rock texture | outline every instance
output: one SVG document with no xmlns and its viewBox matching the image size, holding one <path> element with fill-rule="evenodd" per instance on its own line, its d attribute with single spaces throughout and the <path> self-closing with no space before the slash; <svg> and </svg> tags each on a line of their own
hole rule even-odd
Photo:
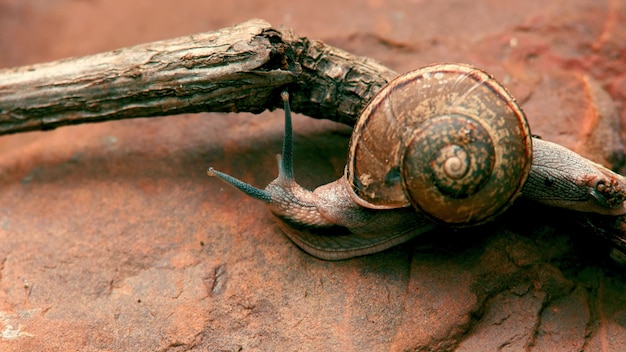
<svg viewBox="0 0 626 352">
<path fill-rule="evenodd" d="M 275 177 L 275 154 L 280 151 L 282 112 L 259 114 L 199 114 L 66 127 L 53 131 L 0 137 L 0 350 L 225 351 L 267 350 L 304 351 L 333 350 L 356 351 L 626 351 L 626 279 L 624 269 L 608 245 L 576 225 L 571 214 L 520 202 L 495 223 L 459 232 L 441 228 L 410 242 L 379 254 L 338 262 L 324 262 L 306 255 L 285 238 L 262 203 L 247 199 L 204 174 L 209 164 L 261 187 Z M 143 42 L 212 30 L 256 17 L 292 28 L 299 33 L 377 60 L 399 72 L 433 62 L 463 61 L 485 68 L 506 84 L 526 109 L 534 134 L 566 145 L 598 161 L 618 166 L 623 158 L 619 121 L 626 117 L 626 5 L 625 0 L 540 2 L 454 1 L 243 1 L 215 2 L 33 1 L 11 0 L 0 2 L 0 67 L 9 67 L 98 52 Z M 331 180 L 342 174 L 350 128 L 299 116 L 296 120 L 296 176 L 308 188 Z"/>
</svg>

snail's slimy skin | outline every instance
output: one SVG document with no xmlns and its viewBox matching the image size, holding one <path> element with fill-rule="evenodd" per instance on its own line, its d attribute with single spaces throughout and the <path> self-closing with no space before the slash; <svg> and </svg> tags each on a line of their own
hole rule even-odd
<svg viewBox="0 0 626 352">
<path fill-rule="evenodd" d="M 267 204 L 270 210 L 281 222 L 283 230 L 290 239 L 306 252 L 318 258 L 326 260 L 338 260 L 375 253 L 397 245 L 434 228 L 436 224 L 410 207 L 383 210 L 364 208 L 353 201 L 345 177 L 336 181 L 319 187 L 312 192 L 304 189 L 291 180 L 288 186 L 284 187 L 286 179 L 278 181 L 280 177 L 264 189 L 272 194 L 272 201 Z"/>
<path fill-rule="evenodd" d="M 534 138 L 533 142 L 534 148 L 532 168 L 528 178 L 522 190 L 523 197 L 552 206 L 583 212 L 590 212 L 608 215 L 621 215 L 626 213 L 626 183 L 624 177 L 600 165 L 595 163 L 560 145 L 550 142 Z"/>
<path fill-rule="evenodd" d="M 500 118 L 493 119 L 499 126 L 493 126 L 464 117 L 455 121 L 457 127 L 440 129 L 432 136 L 414 126 L 400 132 L 410 137 L 403 140 L 410 142 L 416 136 L 431 138 L 428 143 L 419 145 L 435 144 L 435 136 L 444 137 L 443 152 L 425 152 L 427 163 L 415 164 L 408 168 L 421 182 L 436 179 L 434 168 L 455 179 L 444 187 L 440 181 L 421 188 L 424 193 L 450 193 L 447 188 L 456 187 L 455 180 L 464 177 L 472 169 L 472 173 L 486 172 L 478 186 L 461 187 L 461 191 L 470 190 L 474 193 L 466 195 L 455 190 L 451 201 L 438 197 L 427 197 L 428 207 L 420 205 L 424 200 L 400 199 L 406 195 L 419 198 L 423 193 L 407 190 L 410 184 L 396 178 L 407 176 L 403 164 L 408 154 L 387 152 L 373 159 L 374 169 L 368 172 L 363 156 L 379 148 L 364 148 L 358 166 L 354 167 L 355 160 L 350 158 L 344 177 L 310 191 L 298 185 L 293 177 L 292 134 L 290 111 L 287 92 L 281 94 L 285 104 L 285 131 L 282 157 L 278 158 L 278 177 L 262 190 L 209 167 L 208 174 L 219 178 L 248 195 L 267 203 L 270 210 L 281 222 L 284 231 L 293 242 L 309 254 L 324 260 L 338 260 L 378 252 L 406 241 L 441 224 L 458 227 L 475 225 L 491 220 L 505 209 L 519 196 L 553 206 L 584 212 L 593 212 L 608 215 L 626 214 L 626 183 L 623 177 L 559 145 L 531 137 L 524 115 L 505 89 L 483 72 L 464 65 L 436 65 L 408 73 L 391 82 L 370 103 L 357 123 L 352 139 L 350 156 L 354 158 L 355 146 L 364 138 L 371 145 L 371 138 L 377 138 L 375 132 L 362 133 L 365 126 L 385 122 L 389 115 L 381 114 L 372 122 L 372 105 L 384 106 L 383 113 L 400 107 L 384 101 L 400 98 L 391 94 L 397 85 L 405 86 L 426 75 L 436 80 L 427 79 L 427 85 L 439 94 L 448 94 L 453 97 L 436 99 L 428 105 L 434 106 L 444 101 L 457 101 L 460 111 L 480 120 L 482 114 L 492 115 L 498 111 L 495 107 L 486 108 L 476 97 L 473 104 L 462 103 L 471 92 L 483 94 L 495 93 L 494 106 L 502 105 L 508 110 L 519 133 L 511 133 Z M 491 150 L 494 154 L 488 163 L 490 170 L 475 168 L 475 160 L 465 154 L 474 150 Z M 481 133 L 474 133 L 474 126 L 485 129 L 488 141 L 499 140 L 504 144 L 486 148 L 473 148 Z M 446 122 L 451 114 L 449 108 L 444 106 L 442 119 L 435 108 L 435 122 Z M 459 83 L 469 77 L 473 80 L 468 92 L 449 90 L 465 86 Z M 451 225 L 444 222 L 447 211 L 456 212 Z M 511 154 L 505 148 L 524 146 L 530 148 Z M 459 78 L 451 79 L 449 75 L 454 68 L 459 70 Z M 377 182 L 376 192 L 368 194 L 367 200 L 362 198 L 363 191 L 370 192 Z M 435 214 L 425 213 L 424 208 L 435 208 Z M 424 165 L 423 176 L 415 165 Z M 384 179 L 380 181 L 374 177 L 382 172 Z M 419 147 L 412 154 L 421 158 Z M 447 134 L 459 134 L 457 139 L 441 134 Z M 444 80 L 453 87 L 438 85 Z M 408 144 L 399 142 L 392 150 Z M 404 114 L 396 111 L 393 120 Z M 468 203 L 465 198 L 480 197 Z M 386 148 L 391 141 L 385 141 L 381 145 Z M 459 206 L 465 206 L 461 213 L 457 212 Z M 486 181 L 496 184 L 487 188 Z M 459 220 L 458 213 L 467 215 Z M 479 112 L 468 112 L 469 107 Z M 499 187 L 510 187 L 500 192 Z M 457 165 L 469 161 L 470 165 Z M 464 97 L 460 102 L 456 95 Z M 502 176 L 515 176 L 510 179 Z"/>
</svg>

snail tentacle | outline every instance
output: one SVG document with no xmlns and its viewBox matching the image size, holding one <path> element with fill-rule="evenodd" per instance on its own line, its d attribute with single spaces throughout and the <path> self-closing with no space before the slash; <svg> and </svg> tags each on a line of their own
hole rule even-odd
<svg viewBox="0 0 626 352">
<path fill-rule="evenodd" d="M 278 173 L 278 178 L 273 182 L 285 185 L 295 183 L 293 169 L 293 137 L 290 105 L 288 101 L 289 97 L 288 93 L 285 91 L 280 94 L 284 102 L 285 120 L 285 129 L 283 138 L 282 155 L 277 155 Z M 232 186 L 245 194 L 255 199 L 260 200 L 266 203 L 271 203 L 273 199 L 271 191 L 259 189 L 253 186 L 232 176 L 209 167 L 206 174 L 219 178 L 226 183 Z"/>
<path fill-rule="evenodd" d="M 287 91 L 282 91 L 281 96 L 283 101 L 284 111 L 284 131 L 282 151 L 282 155 L 277 155 L 279 168 L 278 177 L 286 181 L 294 181 L 293 162 L 293 133 L 291 111 L 289 101 L 289 95 Z"/>
<path fill-rule="evenodd" d="M 329 227 L 335 225 L 322 217 L 316 206 L 317 200 L 315 195 L 310 191 L 300 186 L 294 179 L 293 164 L 293 137 L 290 105 L 288 92 L 284 91 L 281 95 L 284 102 L 285 120 L 285 129 L 283 139 L 282 156 L 277 154 L 278 177 L 268 185 L 264 190 L 257 188 L 234 177 L 211 168 L 208 169 L 208 175 L 217 177 L 226 183 L 253 198 L 266 203 L 274 215 L 293 226 Z"/>
<path fill-rule="evenodd" d="M 211 167 L 206 171 L 209 176 L 221 178 L 220 179 L 224 182 L 228 184 L 242 192 L 247 195 L 255 199 L 268 203 L 271 201 L 271 194 L 265 190 L 259 189 L 232 176 L 219 171 L 215 169 Z"/>
</svg>

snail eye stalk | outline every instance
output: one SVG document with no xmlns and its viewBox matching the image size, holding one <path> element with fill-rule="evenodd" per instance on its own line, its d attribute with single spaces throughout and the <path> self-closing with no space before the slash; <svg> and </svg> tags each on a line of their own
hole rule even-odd
<svg viewBox="0 0 626 352">
<path fill-rule="evenodd" d="M 264 190 L 255 187 L 230 175 L 224 173 L 216 170 L 211 167 L 207 170 L 207 175 L 217 177 L 224 182 L 237 189 L 243 193 L 255 199 L 268 203 L 272 200 L 270 193 Z"/>
<path fill-rule="evenodd" d="M 294 180 L 293 165 L 293 146 L 292 129 L 291 112 L 289 102 L 289 95 L 287 91 L 280 93 L 284 103 L 285 119 L 285 128 L 282 151 L 282 156 L 277 154 L 278 168 L 278 182 L 290 182 Z M 237 189 L 243 193 L 255 199 L 268 203 L 272 202 L 272 193 L 255 187 L 232 176 L 209 167 L 207 174 L 213 177 L 217 177 L 229 185 Z"/>
<path fill-rule="evenodd" d="M 282 160 L 279 160 L 279 179 L 286 180 L 294 180 L 293 165 L 293 148 L 292 127 L 292 123 L 288 92 L 286 90 L 281 93 L 281 98 L 283 99 L 285 116 L 285 127 L 282 151 Z"/>
</svg>

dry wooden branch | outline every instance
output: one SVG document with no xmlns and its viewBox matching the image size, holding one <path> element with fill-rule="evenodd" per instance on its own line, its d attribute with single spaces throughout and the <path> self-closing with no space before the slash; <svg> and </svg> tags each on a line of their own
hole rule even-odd
<svg viewBox="0 0 626 352">
<path fill-rule="evenodd" d="M 256 113 L 281 107 L 279 91 L 289 85 L 294 111 L 316 118 L 324 118 L 352 125 L 363 107 L 383 85 L 397 74 L 393 71 L 367 58 L 359 57 L 317 41 L 297 36 L 289 30 L 276 29 L 263 20 L 253 20 L 217 31 L 145 44 L 100 54 L 23 67 L 0 70 L 0 135 L 27 131 L 52 129 L 60 126 L 110 120 L 201 112 L 251 112 Z M 626 252 L 626 217 L 605 217 L 594 215 L 577 215 L 574 219 Z"/>
<path fill-rule="evenodd" d="M 395 73 L 371 60 L 354 56 L 346 52 L 303 37 L 298 37 L 288 30 L 277 30 L 263 20 L 252 20 L 236 26 L 213 32 L 199 34 L 146 44 L 94 55 L 23 67 L 0 70 L 0 134 L 52 129 L 59 126 L 109 120 L 200 112 L 249 112 L 258 113 L 281 106 L 278 91 L 290 85 L 293 110 L 314 117 L 322 117 L 352 125 L 363 106 Z"/>
</svg>

